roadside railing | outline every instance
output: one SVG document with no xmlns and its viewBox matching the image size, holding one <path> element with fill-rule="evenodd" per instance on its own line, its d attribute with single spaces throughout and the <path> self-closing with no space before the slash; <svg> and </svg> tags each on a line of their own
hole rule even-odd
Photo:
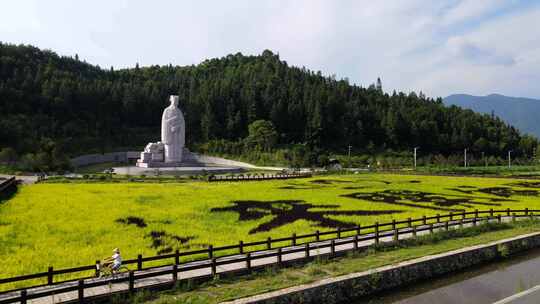
<svg viewBox="0 0 540 304">
<path fill-rule="evenodd" d="M 423 217 L 383 223 L 374 222 L 374 224 L 330 231 L 317 231 L 313 233 L 273 239 L 269 237 L 265 240 L 250 242 L 240 241 L 236 244 L 224 246 L 210 246 L 204 249 L 186 252 L 175 251 L 174 253 L 156 256 L 144 257 L 140 254 L 136 258 L 123 261 L 124 265 L 135 265 L 135 269 L 125 275 L 103 280 L 97 280 L 85 283 L 85 279 L 98 277 L 101 267 L 99 260 L 93 265 L 56 270 L 51 266 L 44 272 L 8 278 L 0 279 L 0 285 L 17 282 L 39 279 L 46 280 L 46 284 L 30 285 L 23 288 L 9 290 L 0 292 L 0 304 L 9 303 L 24 303 L 28 300 L 77 290 L 80 301 L 84 299 L 84 289 L 100 286 L 104 286 L 119 282 L 128 282 L 128 291 L 134 291 L 136 280 L 167 275 L 172 275 L 172 280 L 168 283 L 175 284 L 179 279 L 179 273 L 203 269 L 210 269 L 210 273 L 206 275 L 199 275 L 197 279 L 211 279 L 218 273 L 217 268 L 221 266 L 240 263 L 245 263 L 244 270 L 251 271 L 255 268 L 268 266 L 268 264 L 256 267 L 252 266 L 255 260 L 274 258 L 273 264 L 284 264 L 284 256 L 302 252 L 301 257 L 296 257 L 293 261 L 305 260 L 313 257 L 312 251 L 317 250 L 317 255 L 323 255 L 318 252 L 322 249 L 330 250 L 328 254 L 331 258 L 337 254 L 336 247 L 352 243 L 352 248 L 346 250 L 359 250 L 359 242 L 372 240 L 374 244 L 378 244 L 382 239 L 390 237 L 395 241 L 399 240 L 400 235 L 410 234 L 414 237 L 419 233 L 425 231 L 432 233 L 436 230 L 447 230 L 451 227 L 467 224 L 477 225 L 483 221 L 490 221 L 495 220 L 500 223 L 505 218 L 532 217 L 540 211 L 527 209 L 515 210 L 509 209 L 502 210 L 478 210 Z M 55 276 L 75 273 L 86 272 L 87 275 L 64 281 L 55 281 Z M 164 265 L 144 267 L 144 263 L 170 260 L 170 263 Z M 42 288 L 36 291 L 35 288 L 51 285 L 51 289 Z M 95 276 L 88 276 L 88 271 L 92 271 Z M 9 293 L 13 295 L 9 297 L 2 297 Z M 340 249 L 340 253 L 346 252 Z M 27 292 L 32 289 L 31 293 Z"/>
<path fill-rule="evenodd" d="M 0 194 L 1 194 L 5 191 L 11 187 L 16 185 L 17 182 L 15 176 L 12 177 L 1 182 L 0 183 Z"/>
<path fill-rule="evenodd" d="M 273 174 L 256 173 L 252 174 L 248 174 L 244 175 L 245 174 L 229 175 L 212 175 L 208 177 L 208 182 L 229 181 L 250 181 L 271 180 L 293 179 L 295 178 L 308 178 L 313 176 L 309 173 L 290 173 L 292 174 L 279 173 Z"/>
</svg>

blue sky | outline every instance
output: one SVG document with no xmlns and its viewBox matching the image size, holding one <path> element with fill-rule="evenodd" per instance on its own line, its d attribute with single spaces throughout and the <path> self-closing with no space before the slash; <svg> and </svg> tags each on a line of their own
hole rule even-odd
<svg viewBox="0 0 540 304">
<path fill-rule="evenodd" d="M 67 0 L 35 1 L 0 1 L 0 41 L 18 44 L 23 43 L 54 50 L 62 55 L 78 54 L 80 58 L 103 67 L 130 67 L 138 63 L 142 65 L 162 64 L 185 65 L 196 64 L 208 58 L 225 56 L 230 53 L 259 54 L 266 48 L 278 53 L 290 64 L 316 70 L 365 86 L 373 83 L 380 75 L 385 90 L 422 91 L 430 96 L 444 96 L 454 93 L 467 93 L 481 95 L 495 93 L 540 99 L 540 1 L 498 0 L 408 0 L 404 1 L 298 0 L 158 1 L 71 1 Z"/>
</svg>

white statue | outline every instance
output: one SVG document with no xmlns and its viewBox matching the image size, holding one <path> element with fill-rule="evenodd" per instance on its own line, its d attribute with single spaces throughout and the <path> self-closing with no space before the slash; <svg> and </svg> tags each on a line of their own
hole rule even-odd
<svg viewBox="0 0 540 304">
<path fill-rule="evenodd" d="M 153 143 L 148 143 L 144 150 L 140 155 L 140 158 L 137 162 L 137 166 L 146 168 L 157 167 L 165 167 L 178 166 L 182 161 L 185 142 L 185 122 L 183 114 L 178 107 L 179 96 L 171 95 L 169 100 L 171 104 L 164 111 L 162 116 L 161 133 L 161 142 Z"/>
<path fill-rule="evenodd" d="M 185 122 L 183 114 L 178 107 L 179 96 L 174 95 L 170 95 L 170 106 L 165 109 L 162 116 L 161 141 L 164 145 L 164 160 L 166 163 L 177 162 L 177 163 L 182 161 L 182 155 L 185 144 Z"/>
</svg>

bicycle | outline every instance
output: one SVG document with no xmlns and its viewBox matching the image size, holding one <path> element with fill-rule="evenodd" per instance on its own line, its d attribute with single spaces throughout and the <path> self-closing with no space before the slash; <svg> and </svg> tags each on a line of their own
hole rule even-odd
<svg viewBox="0 0 540 304">
<path fill-rule="evenodd" d="M 115 270 L 112 269 L 112 264 L 107 264 L 99 266 L 98 267 L 99 263 L 97 266 L 97 273 L 99 278 L 101 278 L 111 276 L 114 278 L 118 275 L 123 273 L 127 273 L 131 270 L 125 266 L 122 266 Z"/>
</svg>

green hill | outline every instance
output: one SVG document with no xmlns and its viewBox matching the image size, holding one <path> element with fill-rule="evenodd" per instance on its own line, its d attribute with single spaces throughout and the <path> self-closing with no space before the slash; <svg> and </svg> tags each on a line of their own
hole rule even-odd
<svg viewBox="0 0 540 304">
<path fill-rule="evenodd" d="M 122 147 L 143 147 L 146 142 L 158 138 L 161 112 L 166 105 L 168 94 L 178 94 L 186 117 L 188 146 L 192 147 L 217 140 L 236 143 L 247 136 L 249 124 L 258 119 L 271 120 L 278 133 L 278 145 L 282 147 L 299 144 L 309 150 L 344 151 L 351 144 L 355 152 L 374 151 L 407 151 L 419 145 L 424 153 L 452 154 L 466 147 L 483 151 L 492 155 L 503 155 L 509 149 L 514 150 L 515 155 L 530 154 L 537 144 L 535 139 L 522 137 L 516 129 L 497 118 L 452 106 L 446 107 L 440 98 L 434 99 L 418 94 L 395 93 L 388 95 L 375 86 L 364 88 L 302 68 L 290 66 L 268 50 L 258 56 L 230 55 L 222 58 L 207 60 L 195 66 L 153 66 L 116 70 L 100 68 L 71 57 L 61 57 L 53 52 L 23 45 L 0 44 L 0 148 L 12 147 L 20 155 L 31 152 L 45 153 L 41 157 L 53 157 L 64 154 L 73 155 L 93 151 L 118 149 Z"/>
</svg>

